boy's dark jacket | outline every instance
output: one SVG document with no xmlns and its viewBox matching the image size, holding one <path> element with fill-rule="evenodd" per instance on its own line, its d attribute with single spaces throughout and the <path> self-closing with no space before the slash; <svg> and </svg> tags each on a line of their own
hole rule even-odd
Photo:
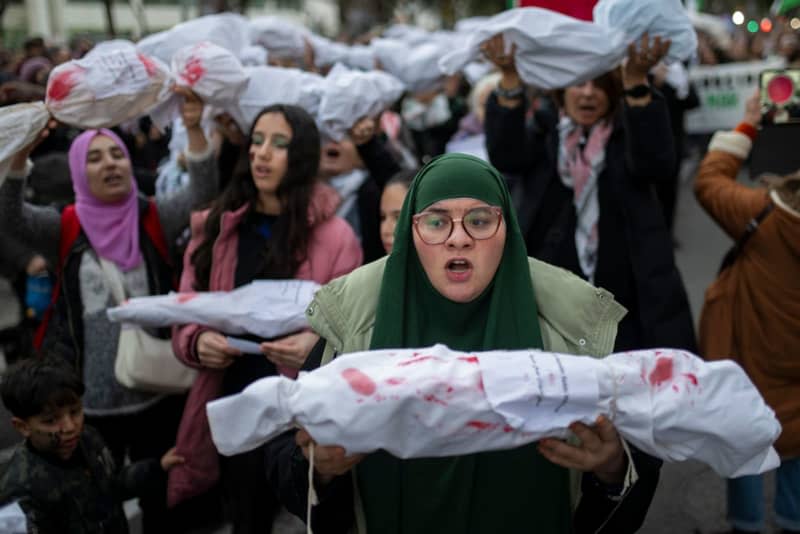
<svg viewBox="0 0 800 534">
<path fill-rule="evenodd" d="M 18 501 L 27 518 L 29 533 L 36 534 L 128 534 L 127 522 L 122 505 L 123 501 L 145 491 L 163 475 L 158 460 L 141 461 L 121 469 L 116 468 L 110 452 L 97 431 L 87 426 L 82 433 L 79 445 L 70 461 L 64 462 L 45 457 L 26 443 L 17 448 L 0 482 L 0 505 Z"/>
</svg>

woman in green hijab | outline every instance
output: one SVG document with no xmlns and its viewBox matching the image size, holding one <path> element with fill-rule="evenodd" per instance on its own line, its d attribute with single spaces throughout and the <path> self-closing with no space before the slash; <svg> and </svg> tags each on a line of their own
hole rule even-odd
<svg viewBox="0 0 800 534">
<path fill-rule="evenodd" d="M 321 288 L 308 310 L 309 322 L 326 343 L 321 359 L 322 365 L 339 354 L 368 349 L 425 347 L 439 342 L 463 351 L 536 348 L 602 357 L 612 350 L 617 323 L 625 313 L 611 295 L 562 270 L 526 257 L 525 247 L 504 180 L 492 166 L 470 155 L 450 154 L 432 160 L 417 174 L 408 193 L 398 222 L 391 256 L 363 267 Z M 315 483 L 323 497 L 312 518 L 315 532 L 347 532 L 352 521 L 356 532 L 374 534 L 476 534 L 537 532 L 554 534 L 574 532 L 634 532 L 641 524 L 657 480 L 658 465 L 644 467 L 650 475 L 634 485 L 640 454 L 628 455 L 612 424 L 603 417 L 592 427 L 577 423 L 570 427 L 582 444 L 578 446 L 552 439 L 510 450 L 453 457 L 400 460 L 383 451 L 348 457 L 340 447 L 315 446 Z M 301 429 L 292 444 L 278 439 L 268 450 L 267 468 L 274 472 L 285 506 L 302 517 L 305 509 L 302 501 L 303 471 L 311 437 Z M 581 485 L 582 497 L 573 514 L 569 469 L 586 472 Z"/>
</svg>

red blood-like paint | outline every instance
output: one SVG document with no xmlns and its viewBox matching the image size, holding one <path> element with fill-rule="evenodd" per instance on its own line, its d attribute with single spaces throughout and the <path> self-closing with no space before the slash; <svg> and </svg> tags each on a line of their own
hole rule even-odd
<svg viewBox="0 0 800 534">
<path fill-rule="evenodd" d="M 79 73 L 75 70 L 65 70 L 58 73 L 55 77 L 51 78 L 48 85 L 47 96 L 48 100 L 54 102 L 58 102 L 66 98 L 77 83 L 76 76 Z"/>
<path fill-rule="evenodd" d="M 396 386 L 401 384 L 405 382 L 405 378 L 399 377 L 393 377 L 388 379 L 384 382 L 392 386 Z"/>
<path fill-rule="evenodd" d="M 428 394 L 423 397 L 423 399 L 427 402 L 439 404 L 445 406 L 449 405 L 444 401 L 432 394 Z"/>
<path fill-rule="evenodd" d="M 649 382 L 652 386 L 657 387 L 664 383 L 673 379 L 673 360 L 669 357 L 661 357 L 656 360 L 655 367 L 649 376 Z"/>
<path fill-rule="evenodd" d="M 466 426 L 480 430 L 490 430 L 495 428 L 498 426 L 496 423 L 492 423 L 474 420 L 467 422 Z"/>
<path fill-rule="evenodd" d="M 348 368 L 341 372 L 342 377 L 348 382 L 350 386 L 355 392 L 365 396 L 368 396 L 374 394 L 376 390 L 376 384 L 372 379 L 358 369 L 352 368 Z"/>
<path fill-rule="evenodd" d="M 419 363 L 430 360 L 441 360 L 440 358 L 432 356 L 424 356 L 412 359 L 397 363 L 398 366 L 407 366 L 413 364 Z"/>
<path fill-rule="evenodd" d="M 698 380 L 696 376 L 694 374 L 690 373 L 686 373 L 682 375 L 687 378 L 694 386 L 698 386 Z"/>
<path fill-rule="evenodd" d="M 514 431 L 515 430 L 512 426 L 508 425 L 505 425 L 503 428 L 503 432 L 505 433 L 509 433 Z"/>
<path fill-rule="evenodd" d="M 182 304 L 192 300 L 198 296 L 197 293 L 182 293 L 184 294 L 179 294 L 177 298 L 178 303 Z"/>
<path fill-rule="evenodd" d="M 204 68 L 200 59 L 196 57 L 191 57 L 186 63 L 184 69 L 181 73 L 181 77 L 191 86 L 193 86 L 204 76 L 206 69 Z"/>
<path fill-rule="evenodd" d="M 478 389 L 482 392 L 485 392 L 482 376 L 479 379 L 478 385 Z"/>
<path fill-rule="evenodd" d="M 148 57 L 142 54 L 137 54 L 140 61 L 143 65 L 149 77 L 153 77 L 157 72 L 157 68 L 154 62 Z"/>
<path fill-rule="evenodd" d="M 454 388 L 450 386 L 450 387 L 447 388 L 446 392 L 448 393 L 452 393 L 454 390 Z"/>
<path fill-rule="evenodd" d="M 675 392 L 679 392 L 679 387 L 675 384 L 673 384 L 672 388 Z"/>
<path fill-rule="evenodd" d="M 467 357 L 459 357 L 456 359 L 469 363 L 478 364 L 479 362 L 478 357 L 474 356 L 471 356 Z"/>
</svg>

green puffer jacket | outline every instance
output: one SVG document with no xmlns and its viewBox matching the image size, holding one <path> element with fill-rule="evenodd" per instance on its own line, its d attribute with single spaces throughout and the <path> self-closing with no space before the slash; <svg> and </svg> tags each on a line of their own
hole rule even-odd
<svg viewBox="0 0 800 534">
<path fill-rule="evenodd" d="M 603 357 L 612 352 L 619 322 L 627 312 L 608 291 L 595 287 L 566 270 L 529 257 L 529 267 L 537 303 L 544 350 L 562 353 Z M 381 258 L 331 282 L 319 290 L 306 312 L 311 328 L 327 341 L 321 364 L 326 364 L 338 355 L 369 349 L 386 258 Z M 366 529 L 355 480 L 356 532 L 366 534 Z M 626 450 L 630 461 L 624 484 L 625 492 L 638 478 L 630 452 Z M 572 501 L 577 504 L 580 493 L 580 473 L 572 472 Z"/>
</svg>

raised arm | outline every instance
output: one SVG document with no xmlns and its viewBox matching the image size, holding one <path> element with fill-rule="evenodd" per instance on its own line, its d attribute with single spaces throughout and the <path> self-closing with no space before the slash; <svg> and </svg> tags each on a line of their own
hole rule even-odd
<svg viewBox="0 0 800 534">
<path fill-rule="evenodd" d="M 758 92 L 748 100 L 743 121 L 735 130 L 717 132 L 710 143 L 708 153 L 700 164 L 694 186 L 695 194 L 699 202 L 710 216 L 734 239 L 738 239 L 744 231 L 748 221 L 757 215 L 768 203 L 768 194 L 765 188 L 751 188 L 737 182 L 736 179 L 742 163 L 749 155 L 761 116 Z"/>
<path fill-rule="evenodd" d="M 487 100 L 484 126 L 487 150 L 491 163 L 502 172 L 507 173 L 522 174 L 532 167 L 535 159 L 531 149 L 535 146 L 533 131 L 526 127 L 526 114 L 527 102 L 525 96 L 525 88 L 516 68 L 514 59 L 515 47 L 507 51 L 502 35 L 497 35 L 485 42 L 481 47 L 484 55 L 498 67 L 502 75 L 496 90 L 492 92 Z"/>
<path fill-rule="evenodd" d="M 201 126 L 201 121 L 204 105 L 201 99 L 192 91 L 183 87 L 176 87 L 174 91 L 182 96 L 181 114 L 188 137 L 188 152 L 186 156 L 188 168 L 189 182 L 184 188 L 167 197 L 157 200 L 159 216 L 167 242 L 173 242 L 188 225 L 191 212 L 214 198 L 219 188 L 219 174 L 212 145 L 208 141 Z"/>
<path fill-rule="evenodd" d="M 14 156 L 7 178 L 0 188 L 0 227 L 3 231 L 12 232 L 15 238 L 28 244 L 31 249 L 41 253 L 51 265 L 56 265 L 58 260 L 58 250 L 60 235 L 60 215 L 55 208 L 36 206 L 25 201 L 23 196 L 25 180 L 33 166 L 28 157 L 34 148 L 49 135 L 50 128 L 56 125 L 52 123 L 43 129 L 36 141 L 24 148 Z"/>
<path fill-rule="evenodd" d="M 639 44 L 633 43 L 629 46 L 628 56 L 622 68 L 623 86 L 626 92 L 623 110 L 623 119 L 625 128 L 626 156 L 628 169 L 635 178 L 643 184 L 672 179 L 678 164 L 674 147 L 674 140 L 666 102 L 663 96 L 651 89 L 648 80 L 648 73 L 668 52 L 671 44 L 670 40 L 656 37 L 651 40 L 645 32 Z M 640 88 L 644 88 L 642 96 L 635 92 Z"/>
</svg>

